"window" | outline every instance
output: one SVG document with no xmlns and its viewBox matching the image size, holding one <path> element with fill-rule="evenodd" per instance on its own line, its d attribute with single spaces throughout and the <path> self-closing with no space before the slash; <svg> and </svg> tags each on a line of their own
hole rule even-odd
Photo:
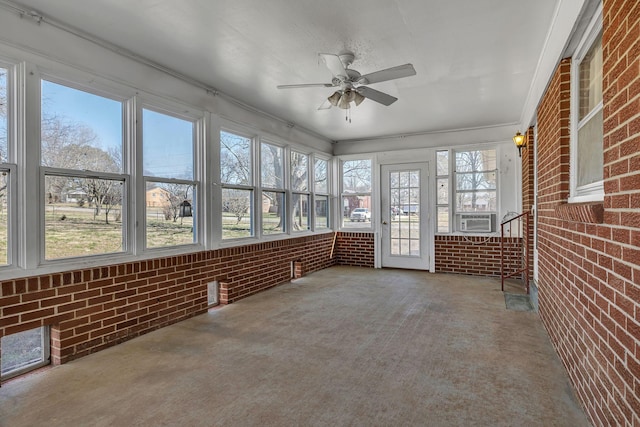
<svg viewBox="0 0 640 427">
<path fill-rule="evenodd" d="M 10 204 L 9 202 L 11 194 L 9 193 L 10 185 L 10 169 L 0 168 L 0 266 L 8 265 L 10 263 L 9 252 L 9 234 L 9 214 Z"/>
<path fill-rule="evenodd" d="M 436 188 L 437 200 L 436 199 L 437 220 L 436 229 L 438 233 L 447 233 L 450 231 L 449 186 L 449 150 L 436 151 L 436 167 L 437 171 L 436 182 L 437 190 Z"/>
<path fill-rule="evenodd" d="M 571 190 L 572 201 L 603 200 L 603 120 L 602 71 L 603 62 L 602 49 L 602 16 L 599 10 L 582 40 L 577 50 L 572 69 L 572 110 L 571 169 Z"/>
<path fill-rule="evenodd" d="M 9 158 L 9 138 L 7 114 L 8 101 L 9 101 L 7 94 L 8 90 L 8 69 L 0 67 L 0 266 L 8 265 L 10 262 L 10 256 L 9 252 L 10 248 L 9 230 L 10 222 L 9 218 L 10 208 L 12 204 L 10 200 L 11 196 L 10 190 L 11 186 Z"/>
<path fill-rule="evenodd" d="M 261 176 L 262 198 L 262 235 L 268 235 L 277 234 L 285 232 L 285 206 L 284 175 L 283 148 L 275 145 L 263 142 L 261 145 Z"/>
<path fill-rule="evenodd" d="M 49 363 L 50 344 L 49 341 L 49 329 L 46 327 L 41 327 L 1 337 L 0 348 L 1 369 L 0 370 L 2 379 L 10 378 Z"/>
<path fill-rule="evenodd" d="M 496 150 L 486 150 L 460 151 L 455 153 L 455 204 L 454 208 L 457 213 L 468 212 L 497 212 L 497 185 Z"/>
<path fill-rule="evenodd" d="M 329 163 L 327 159 L 316 158 L 314 162 L 314 229 L 319 230 L 330 228 L 329 203 L 329 196 L 328 167 Z"/>
<path fill-rule="evenodd" d="M 222 239 L 229 239 L 250 237 L 254 236 L 254 209 L 253 204 L 255 188 L 253 181 L 253 154 L 251 138 L 224 131 L 220 132 L 220 162 L 222 193 Z"/>
<path fill-rule="evenodd" d="M 146 216 L 146 248 L 153 248 L 191 244 L 197 241 L 197 197 L 197 183 L 195 179 L 194 164 L 195 122 L 146 109 L 142 110 L 143 129 L 143 167 L 146 192 L 145 202 Z"/>
<path fill-rule="evenodd" d="M 341 198 L 343 215 L 342 227 L 371 228 L 371 215 L 372 203 L 371 199 L 372 185 L 372 163 L 370 159 L 361 159 L 359 160 L 347 160 L 342 162 L 342 185 Z M 353 211 L 359 208 L 363 208 L 356 212 Z M 358 215 L 352 215 L 354 213 Z"/>
<path fill-rule="evenodd" d="M 8 69 L 0 67 L 0 164 L 8 162 L 9 157 L 8 154 L 8 129 L 7 124 L 8 122 L 7 117 L 8 109 L 7 111 L 8 103 Z"/>
<path fill-rule="evenodd" d="M 123 103 L 100 95 L 76 89 L 42 79 L 41 90 L 41 163 L 44 179 L 42 199 L 44 203 L 44 259 L 53 259 L 111 253 L 124 251 L 125 212 L 123 208 L 127 177 L 123 172 Z"/>
<path fill-rule="evenodd" d="M 309 156 L 295 151 L 291 151 L 290 162 L 290 169 L 291 173 L 290 177 L 291 199 L 291 213 L 292 227 L 293 231 L 302 231 L 310 229 L 310 214 L 309 209 L 310 205 L 309 172 Z"/>
</svg>

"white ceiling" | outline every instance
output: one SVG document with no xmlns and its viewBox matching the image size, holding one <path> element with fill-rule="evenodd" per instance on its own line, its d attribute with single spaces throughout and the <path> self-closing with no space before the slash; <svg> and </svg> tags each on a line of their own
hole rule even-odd
<svg viewBox="0 0 640 427">
<path fill-rule="evenodd" d="M 55 0 L 21 0 L 22 5 L 196 80 L 242 102 L 335 141 L 475 128 L 517 123 L 520 119 L 559 0 L 179 0 Z M 318 60 L 317 53 L 338 53 L 345 49 L 355 52 L 356 58 L 351 67 L 364 74 L 410 62 L 418 72 L 416 76 L 370 86 L 400 99 L 387 108 L 370 100 L 351 110 L 352 123 L 345 122 L 344 109 L 320 110 L 316 108 L 333 92 L 333 88 L 275 89 L 279 84 L 322 83 L 331 81 L 331 73 Z"/>
</svg>

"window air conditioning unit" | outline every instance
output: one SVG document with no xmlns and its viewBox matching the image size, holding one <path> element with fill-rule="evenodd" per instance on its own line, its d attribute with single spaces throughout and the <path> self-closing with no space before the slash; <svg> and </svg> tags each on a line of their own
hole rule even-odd
<svg viewBox="0 0 640 427">
<path fill-rule="evenodd" d="M 489 233 L 495 231 L 496 217 L 494 213 L 461 213 L 457 215 L 458 217 L 458 231 L 469 233 Z"/>
</svg>

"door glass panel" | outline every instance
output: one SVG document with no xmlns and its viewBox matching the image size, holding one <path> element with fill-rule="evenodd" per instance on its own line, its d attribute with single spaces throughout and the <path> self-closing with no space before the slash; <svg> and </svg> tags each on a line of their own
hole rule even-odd
<svg viewBox="0 0 640 427">
<path fill-rule="evenodd" d="M 397 256 L 420 256 L 420 226 L 419 217 L 420 213 L 419 209 L 420 203 L 420 170 L 403 171 L 393 172 L 389 174 L 389 197 L 391 208 L 390 239 L 390 254 Z"/>
</svg>

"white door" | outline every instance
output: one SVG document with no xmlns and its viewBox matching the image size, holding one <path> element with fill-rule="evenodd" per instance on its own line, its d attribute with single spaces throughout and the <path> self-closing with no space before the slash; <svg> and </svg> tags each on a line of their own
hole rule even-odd
<svg viewBox="0 0 640 427">
<path fill-rule="evenodd" d="M 380 216 L 382 232 L 382 267 L 388 267 L 425 270 L 429 270 L 429 248 L 428 241 L 429 237 L 428 224 L 427 191 L 428 163 L 412 163 L 407 164 L 383 165 L 381 169 L 381 207 L 382 211 Z"/>
</svg>

